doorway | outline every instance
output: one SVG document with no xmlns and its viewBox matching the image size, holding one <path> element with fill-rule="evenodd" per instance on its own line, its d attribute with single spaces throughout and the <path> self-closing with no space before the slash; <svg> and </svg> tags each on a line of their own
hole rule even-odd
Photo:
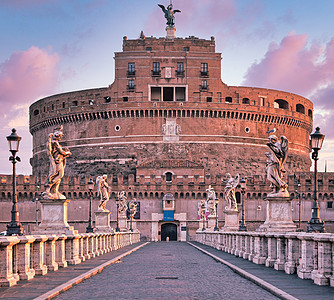
<svg viewBox="0 0 334 300">
<path fill-rule="evenodd" d="M 161 225 L 161 241 L 166 241 L 166 238 L 169 237 L 169 240 L 172 241 L 177 241 L 177 225 L 172 223 L 166 223 Z"/>
</svg>

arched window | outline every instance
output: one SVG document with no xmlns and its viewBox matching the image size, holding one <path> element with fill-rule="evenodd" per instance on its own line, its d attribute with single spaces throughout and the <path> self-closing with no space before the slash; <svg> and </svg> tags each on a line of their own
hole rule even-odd
<svg viewBox="0 0 334 300">
<path fill-rule="evenodd" d="M 225 100 L 226 103 L 232 103 L 232 97 L 226 97 Z"/>
<path fill-rule="evenodd" d="M 313 113 L 311 109 L 309 109 L 308 111 L 308 115 L 311 119 L 313 117 Z"/>
<path fill-rule="evenodd" d="M 242 101 L 243 104 L 250 104 L 250 102 L 249 98 L 243 98 Z"/>
<path fill-rule="evenodd" d="M 296 107 L 296 111 L 300 113 L 305 114 L 305 107 L 301 104 L 297 104 Z"/>
<path fill-rule="evenodd" d="M 282 99 L 276 99 L 274 102 L 274 108 L 279 108 L 288 110 L 289 108 L 289 103 L 286 101 Z"/>
<path fill-rule="evenodd" d="M 34 109 L 33 115 L 35 116 L 39 115 L 39 110 L 37 108 L 35 111 Z"/>
</svg>

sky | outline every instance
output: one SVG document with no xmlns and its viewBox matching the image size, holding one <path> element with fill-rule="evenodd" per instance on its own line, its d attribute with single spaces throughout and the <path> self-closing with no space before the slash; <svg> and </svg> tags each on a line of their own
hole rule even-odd
<svg viewBox="0 0 334 300">
<path fill-rule="evenodd" d="M 14 127 L 22 138 L 18 155 L 23 162 L 17 164 L 17 173 L 28 175 L 32 173 L 29 160 L 32 155 L 32 138 L 29 132 L 29 106 L 38 99 L 54 94 L 71 91 L 108 86 L 114 79 L 114 53 L 122 50 L 123 35 L 131 39 L 138 38 L 142 29 L 146 36 L 165 37 L 165 21 L 162 11 L 156 4 L 169 5 L 169 0 L 0 0 L 0 7 L 0 106 L 0 174 L 10 174 L 12 170 L 6 138 Z M 180 9 L 181 13 L 175 13 L 176 36 L 181 37 L 195 36 L 207 39 L 214 35 L 216 42 L 216 51 L 222 53 L 222 80 L 227 84 L 270 88 L 295 93 L 310 99 L 314 105 L 314 127 L 320 126 L 322 133 L 326 135 L 323 148 L 319 154 L 319 171 L 323 171 L 327 160 L 327 171 L 334 171 L 334 130 L 331 130 L 334 118 L 334 35 L 333 0 L 173 0 L 174 9 Z"/>
</svg>

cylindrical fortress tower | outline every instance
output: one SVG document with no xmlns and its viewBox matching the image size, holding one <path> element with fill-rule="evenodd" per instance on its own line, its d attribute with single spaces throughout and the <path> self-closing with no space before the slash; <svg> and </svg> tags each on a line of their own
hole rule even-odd
<svg viewBox="0 0 334 300">
<path fill-rule="evenodd" d="M 309 138 L 312 128 L 313 103 L 306 98 L 286 92 L 261 88 L 228 86 L 221 81 L 221 53 L 215 53 L 215 41 L 213 37 L 209 40 L 199 39 L 195 37 L 170 39 L 164 38 L 145 38 L 142 34 L 139 39 L 133 40 L 123 39 L 123 51 L 115 54 L 115 81 L 108 87 L 65 93 L 41 99 L 30 106 L 30 131 L 33 136 L 33 156 L 31 160 L 34 175 L 46 175 L 49 167 L 46 146 L 47 137 L 57 125 L 62 124 L 64 128 L 63 144 L 70 148 L 72 154 L 67 163 L 66 173 L 92 175 L 107 173 L 128 175 L 136 173 L 136 166 L 148 161 L 169 159 L 188 160 L 201 164 L 207 174 L 240 173 L 246 175 L 264 174 L 266 158 L 268 131 L 276 127 L 276 136 L 285 135 L 289 141 L 289 155 L 285 167 L 289 173 L 309 171 L 311 163 L 309 156 Z"/>
</svg>

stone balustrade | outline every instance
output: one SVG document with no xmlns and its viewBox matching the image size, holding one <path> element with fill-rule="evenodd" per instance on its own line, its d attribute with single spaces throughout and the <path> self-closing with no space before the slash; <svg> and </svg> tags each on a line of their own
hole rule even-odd
<svg viewBox="0 0 334 300">
<path fill-rule="evenodd" d="M 259 232 L 218 232 L 208 230 L 204 231 L 198 230 L 196 234 L 196 241 L 250 261 L 256 264 L 263 264 L 267 267 L 271 267 L 277 270 L 282 270 L 289 274 L 297 273 L 298 277 L 305 279 L 312 279 L 316 285 L 329 285 L 334 287 L 334 234 L 320 233 L 313 233 L 291 232 L 290 233 L 274 232 L 263 233 Z"/>
<path fill-rule="evenodd" d="M 45 275 L 48 271 L 53 271 L 72 265 L 78 264 L 84 261 L 114 250 L 136 243 L 140 241 L 140 232 L 118 232 L 116 233 L 90 233 L 70 235 L 38 235 L 16 236 L 6 236 L 0 237 L 0 287 L 7 287 L 15 285 L 20 280 L 30 280 L 36 275 Z"/>
</svg>

